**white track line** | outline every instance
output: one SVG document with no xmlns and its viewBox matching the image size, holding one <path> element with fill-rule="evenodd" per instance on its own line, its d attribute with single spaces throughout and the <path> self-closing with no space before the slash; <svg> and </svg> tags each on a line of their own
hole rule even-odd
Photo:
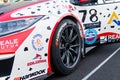
<svg viewBox="0 0 120 80">
<path fill-rule="evenodd" d="M 107 58 L 99 65 L 94 69 L 87 75 L 81 80 L 87 80 L 89 78 L 99 69 L 109 60 L 120 50 L 120 47 L 116 50 Z"/>
</svg>

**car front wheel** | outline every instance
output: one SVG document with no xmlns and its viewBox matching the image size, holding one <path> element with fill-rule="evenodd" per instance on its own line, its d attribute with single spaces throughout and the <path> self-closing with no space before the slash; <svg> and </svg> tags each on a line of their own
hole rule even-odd
<svg viewBox="0 0 120 80">
<path fill-rule="evenodd" d="M 54 71 L 61 74 L 65 75 L 69 74 L 75 70 L 79 62 L 81 55 L 81 47 L 82 43 L 79 29 L 78 25 L 73 21 L 69 19 L 65 19 L 61 21 L 56 30 L 54 36 L 52 44 L 51 60 L 52 61 L 51 63 Z"/>
</svg>

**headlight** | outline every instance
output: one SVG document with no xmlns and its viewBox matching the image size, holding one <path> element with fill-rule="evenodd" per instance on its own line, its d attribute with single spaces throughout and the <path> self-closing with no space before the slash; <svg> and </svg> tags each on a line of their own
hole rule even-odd
<svg viewBox="0 0 120 80">
<path fill-rule="evenodd" d="M 11 21 L 4 22 L 0 22 L 0 37 L 4 35 L 5 35 L 16 32 L 23 30 L 29 27 L 35 23 L 37 21 L 43 17 L 43 16 L 39 17 L 35 17 L 22 19 Z"/>
</svg>

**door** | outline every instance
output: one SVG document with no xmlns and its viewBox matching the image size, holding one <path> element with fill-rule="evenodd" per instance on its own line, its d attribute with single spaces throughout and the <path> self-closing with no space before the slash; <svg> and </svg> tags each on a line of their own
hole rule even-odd
<svg viewBox="0 0 120 80">
<path fill-rule="evenodd" d="M 86 4 L 78 5 L 77 4 L 76 8 L 78 11 L 79 16 L 78 16 L 82 24 L 84 29 L 85 41 L 86 46 L 90 46 L 103 44 L 119 42 L 120 40 L 120 5 L 119 7 L 120 3 L 120 0 L 98 0 L 98 2 L 94 3 L 90 3 L 90 2 Z"/>
</svg>

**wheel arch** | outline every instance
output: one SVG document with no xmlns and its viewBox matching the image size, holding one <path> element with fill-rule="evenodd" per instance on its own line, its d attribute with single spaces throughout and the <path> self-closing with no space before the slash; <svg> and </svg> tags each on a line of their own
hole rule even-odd
<svg viewBox="0 0 120 80">
<path fill-rule="evenodd" d="M 48 65 L 49 65 L 48 69 L 48 73 L 49 73 L 53 72 L 51 64 L 51 52 L 52 54 L 51 50 L 53 39 L 53 38 L 55 34 L 54 34 L 57 28 L 61 21 L 65 19 L 69 19 L 73 21 L 79 26 L 79 30 L 81 34 L 79 35 L 83 38 L 82 39 L 84 45 L 84 39 L 83 28 L 80 21 L 75 17 L 73 16 L 67 15 L 69 16 L 66 16 L 62 18 L 59 20 L 58 21 L 55 25 L 50 36 L 50 38 L 48 46 Z M 83 48 L 82 52 L 82 56 L 84 56 L 85 53 L 83 52 L 85 52 Z M 83 45 L 82 47 L 84 47 Z"/>
</svg>

